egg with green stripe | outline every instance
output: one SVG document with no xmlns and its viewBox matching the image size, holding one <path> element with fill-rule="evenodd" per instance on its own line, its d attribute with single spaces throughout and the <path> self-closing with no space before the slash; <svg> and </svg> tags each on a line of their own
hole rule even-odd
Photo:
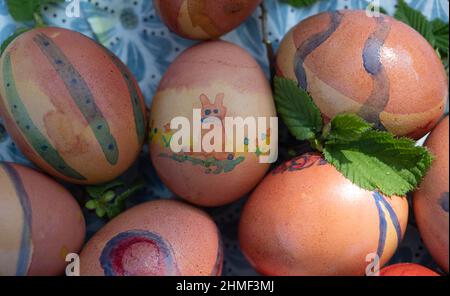
<svg viewBox="0 0 450 296">
<path fill-rule="evenodd" d="M 66 256 L 70 253 L 77 253 L 81 248 L 85 235 L 85 221 L 81 210 L 76 201 L 66 189 L 48 177 L 31 169 L 19 165 L 8 163 L 0 163 L 0 276 L 16 276 L 35 275 L 40 276 L 63 275 L 66 265 Z"/>
<path fill-rule="evenodd" d="M 100 45 L 79 33 L 64 29 L 48 27 L 31 30 L 20 35 L 3 52 L 0 61 L 0 115 L 5 121 L 7 130 L 23 153 L 37 165 L 51 175 L 70 182 L 80 184 L 98 184 L 113 180 L 130 167 L 137 158 L 144 142 L 146 123 L 145 104 L 138 84 L 128 69 L 116 56 Z"/>
</svg>

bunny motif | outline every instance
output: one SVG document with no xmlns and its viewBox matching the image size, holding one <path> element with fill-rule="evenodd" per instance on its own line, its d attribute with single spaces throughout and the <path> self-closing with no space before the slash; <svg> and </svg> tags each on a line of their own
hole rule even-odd
<svg viewBox="0 0 450 296">
<path fill-rule="evenodd" d="M 201 111 L 202 131 L 202 139 L 205 134 L 209 132 L 211 128 L 208 124 L 220 121 L 222 126 L 222 135 L 223 139 L 222 144 L 222 152 L 203 153 L 206 156 L 212 156 L 218 160 L 234 160 L 234 154 L 225 152 L 225 120 L 227 109 L 224 105 L 223 102 L 225 96 L 223 92 L 216 95 L 214 103 L 210 101 L 207 95 L 203 94 L 199 97 L 202 105 Z"/>
</svg>

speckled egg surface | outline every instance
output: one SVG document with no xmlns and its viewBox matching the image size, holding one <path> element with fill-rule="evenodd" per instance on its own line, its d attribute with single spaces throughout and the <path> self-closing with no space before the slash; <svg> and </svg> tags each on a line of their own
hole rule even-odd
<svg viewBox="0 0 450 296">
<path fill-rule="evenodd" d="M 380 264 L 384 265 L 391 258 L 402 239 L 406 228 L 408 217 L 408 204 L 406 198 L 394 197 L 388 198 L 376 192 L 366 191 L 354 185 L 329 164 L 318 154 L 304 154 L 282 165 L 270 173 L 254 191 L 244 208 L 239 227 L 239 238 L 241 247 L 249 262 L 261 273 L 267 275 L 296 275 L 300 276 L 337 275 L 364 275 L 368 263 L 366 257 L 374 258 L 376 254 L 380 259 Z"/>
<path fill-rule="evenodd" d="M 0 163 L 0 275 L 7 276 L 55 276 L 62 275 L 67 264 L 65 260 L 68 253 L 77 253 L 81 248 L 85 235 L 85 220 L 77 202 L 65 188 L 46 176 L 33 170 L 20 165 L 8 163 Z"/>
<path fill-rule="evenodd" d="M 322 13 L 306 19 L 292 29 L 284 38 L 280 46 L 277 57 L 278 74 L 296 81 L 311 94 L 313 99 L 327 120 L 342 112 L 357 113 L 381 129 L 385 129 L 397 135 L 419 139 L 432 129 L 444 112 L 445 104 L 448 98 L 448 80 L 441 61 L 428 42 L 417 32 L 408 26 L 388 16 L 368 17 L 364 11 L 352 11 L 348 10 Z"/>
<path fill-rule="evenodd" d="M 0 116 L 4 119 L 8 132 L 25 156 L 48 173 L 60 179 L 79 184 L 97 184 L 113 180 L 131 166 L 138 156 L 144 140 L 146 127 L 145 106 L 139 87 L 129 71 L 122 62 L 105 48 L 79 33 L 60 28 L 47 27 L 31 30 L 19 36 L 7 47 L 0 61 Z"/>
<path fill-rule="evenodd" d="M 164 0 L 154 0 L 155 6 L 161 18 L 170 29 L 179 35 L 186 38 L 200 40 L 215 39 L 227 33 L 237 27 L 249 17 L 261 2 L 261 0 L 217 0 L 213 1 L 205 0 L 174 0 L 170 1 Z"/>
<path fill-rule="evenodd" d="M 435 261 L 448 273 L 449 271 L 449 118 L 447 115 L 432 132 L 425 144 L 436 158 L 434 161 L 430 170 L 422 182 L 418 191 L 414 193 L 413 201 L 414 207 L 414 212 L 420 233 L 428 250 L 429 250 Z"/>
<path fill-rule="evenodd" d="M 87 244 L 80 255 L 81 275 L 108 276 L 155 276 L 170 275 L 193 276 L 212 276 L 221 274 L 223 261 L 223 253 L 219 232 L 213 220 L 204 212 L 189 205 L 176 201 L 161 200 L 145 203 L 132 208 L 114 219 L 99 231 Z"/>
<path fill-rule="evenodd" d="M 269 164 L 260 162 L 263 153 L 258 149 L 253 152 L 248 149 L 249 139 L 234 137 L 234 143 L 243 145 L 243 150 L 233 149 L 234 152 L 226 153 L 225 118 L 255 119 L 261 117 L 268 119 L 276 114 L 270 85 L 256 61 L 243 49 L 233 44 L 221 41 L 211 41 L 194 46 L 183 53 L 171 64 L 161 81 L 151 109 L 150 123 L 150 149 L 152 162 L 162 181 L 176 194 L 194 204 L 205 206 L 217 206 L 226 204 L 238 199 L 251 190 L 263 177 L 269 168 Z M 203 126 L 209 122 L 218 122 L 222 127 L 222 147 L 217 151 L 207 152 L 204 148 L 195 153 L 192 141 L 185 152 L 173 152 L 171 141 L 174 134 L 179 131 L 171 128 L 170 123 L 176 117 L 182 117 L 189 120 L 192 136 L 196 125 L 202 128 L 202 137 L 207 136 L 209 130 Z M 267 122 L 265 127 L 257 125 L 255 144 L 260 140 L 270 142 L 270 126 Z M 194 109 L 199 112 L 199 117 L 195 119 Z"/>
</svg>

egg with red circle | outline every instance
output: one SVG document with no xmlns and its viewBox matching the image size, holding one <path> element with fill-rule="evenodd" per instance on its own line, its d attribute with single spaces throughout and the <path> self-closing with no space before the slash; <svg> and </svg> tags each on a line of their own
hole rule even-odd
<svg viewBox="0 0 450 296">
<path fill-rule="evenodd" d="M 414 212 L 419 231 L 426 247 L 429 251 L 434 259 L 444 271 L 449 272 L 449 117 L 447 116 L 437 126 L 426 140 L 425 145 L 435 157 L 430 170 L 420 185 L 418 190 L 414 193 L 413 200 Z"/>
<path fill-rule="evenodd" d="M 220 235 L 217 227 L 213 220 L 204 212 L 187 204 L 171 200 L 159 200 L 149 202 L 133 207 L 112 220 L 91 238 L 82 251 L 80 257 L 80 263 L 81 275 L 86 276 L 216 276 L 221 274 L 223 263 L 223 253 Z"/>
<path fill-rule="evenodd" d="M 398 263 L 400 264 L 396 264 L 385 267 L 384 268 L 380 270 L 380 276 L 439 276 L 439 274 L 432 270 L 428 268 L 418 264 L 410 263 Z"/>
<path fill-rule="evenodd" d="M 276 64 L 278 75 L 294 80 L 304 89 L 308 91 L 327 122 L 339 113 L 355 113 L 374 124 L 377 128 L 391 132 L 398 136 L 407 136 L 418 140 L 425 135 L 433 128 L 444 113 L 445 105 L 448 99 L 448 80 L 442 62 L 430 44 L 416 31 L 407 25 L 391 17 L 382 14 L 378 17 L 369 17 L 365 11 L 346 10 L 321 13 L 302 21 L 288 32 L 281 43 L 278 51 Z"/>
<path fill-rule="evenodd" d="M 69 253 L 77 253 L 81 248 L 85 235 L 85 221 L 81 210 L 75 199 L 65 188 L 48 177 L 32 169 L 16 164 L 0 162 L 0 275 L 7 276 L 58 276 L 63 274 L 67 264 L 66 257 Z"/>
<path fill-rule="evenodd" d="M 181 54 L 170 66 L 162 78 L 152 103 L 150 115 L 150 153 L 153 165 L 164 184 L 178 196 L 194 204 L 204 206 L 221 206 L 237 200 L 253 189 L 264 176 L 270 166 L 268 159 L 277 155 L 277 130 L 275 106 L 270 85 L 261 68 L 253 57 L 239 46 L 223 41 L 210 41 L 191 47 Z M 212 139 L 208 137 L 211 133 L 219 136 Z M 208 148 L 208 143 L 214 143 L 213 147 Z M 180 143 L 179 150 L 173 148 Z"/>
<path fill-rule="evenodd" d="M 188 39 L 201 40 L 215 39 L 233 30 L 246 20 L 255 10 L 262 0 L 221 0 L 217 1 L 201 0 L 155 0 L 154 4 L 163 22 L 173 31 L 179 35 Z"/>
<path fill-rule="evenodd" d="M 405 197 L 387 197 L 376 191 L 372 192 L 360 188 L 348 180 L 331 165 L 327 163 L 320 154 L 306 154 L 297 157 L 283 164 L 271 172 L 256 188 L 245 205 L 243 211 L 239 227 L 239 240 L 243 253 L 255 269 L 263 275 L 288 276 L 325 276 L 364 275 L 370 263 L 376 259 L 382 266 L 390 260 L 403 238 L 407 224 L 408 214 L 408 203 Z"/>
</svg>

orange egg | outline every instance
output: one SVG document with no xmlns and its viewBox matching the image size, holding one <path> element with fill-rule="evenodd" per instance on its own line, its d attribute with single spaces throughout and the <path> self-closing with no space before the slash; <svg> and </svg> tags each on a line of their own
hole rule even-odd
<svg viewBox="0 0 450 296">
<path fill-rule="evenodd" d="M 66 265 L 66 255 L 70 253 L 77 253 L 81 248 L 85 235 L 85 221 L 80 208 L 76 201 L 66 189 L 48 177 L 28 168 L 16 164 L 6 163 L 0 163 L 0 275 L 9 276 L 55 276 L 62 275 Z"/>
<path fill-rule="evenodd" d="M 448 273 L 449 271 L 449 118 L 447 115 L 432 132 L 425 144 L 436 158 L 434 161 L 430 170 L 422 182 L 419 189 L 414 194 L 413 202 L 416 221 L 421 235 L 427 248 L 437 263 Z"/>
<path fill-rule="evenodd" d="M 370 262 L 378 256 L 381 266 L 387 262 L 395 252 L 405 232 L 408 216 L 408 203 L 406 198 L 398 197 L 386 197 L 377 192 L 369 192 L 354 185 L 318 154 L 304 154 L 282 165 L 269 174 L 254 191 L 244 208 L 239 229 L 239 237 L 241 248 L 252 265 L 263 275 L 329 276 L 334 275 L 363 275 Z"/>
<path fill-rule="evenodd" d="M 380 271 L 380 275 L 383 276 L 438 276 L 440 275 L 435 272 L 425 267 L 417 264 L 409 263 L 401 263 L 399 264 L 391 265 L 384 268 Z"/>
<path fill-rule="evenodd" d="M 177 201 L 161 200 L 142 204 L 127 211 L 115 218 L 99 231 L 85 246 L 80 256 L 81 275 L 100 276 L 161 276 L 165 275 L 198 276 L 221 275 L 223 255 L 219 232 L 213 220 L 205 213 L 189 205 Z"/>
<path fill-rule="evenodd" d="M 364 11 L 345 10 L 318 14 L 303 21 L 293 28 L 285 37 L 280 46 L 277 57 L 278 75 L 292 79 L 309 92 L 327 121 L 342 112 L 357 113 L 380 128 L 401 136 L 407 136 L 418 139 L 432 129 L 443 114 L 448 95 L 448 79 L 441 61 L 432 47 L 420 34 L 407 25 L 388 16 L 368 17 Z"/>
<path fill-rule="evenodd" d="M 155 0 L 154 4 L 161 18 L 170 29 L 179 35 L 186 38 L 200 40 L 215 39 L 229 32 L 237 27 L 249 17 L 261 2 L 261 0 L 217 0 L 213 1 L 205 0 Z"/>
<path fill-rule="evenodd" d="M 217 206 L 226 204 L 236 200 L 250 191 L 264 176 L 270 165 L 261 161 L 265 154 L 258 148 L 251 151 L 249 142 L 257 143 L 261 140 L 275 144 L 277 139 L 271 136 L 272 125 L 266 122 L 266 126 L 258 123 L 258 118 L 268 119 L 277 115 L 269 82 L 257 62 L 243 49 L 230 43 L 221 41 L 211 41 L 192 47 L 179 56 L 171 65 L 163 77 L 153 101 L 150 118 L 150 153 L 153 164 L 162 181 L 176 194 L 194 204 L 205 206 Z M 240 119 L 253 121 L 255 125 L 254 133 L 244 133 L 245 138 L 237 137 L 237 130 L 244 131 L 245 127 L 232 129 L 236 134 L 231 137 L 235 145 L 231 152 L 227 152 L 225 144 L 229 143 L 225 129 L 227 119 L 235 120 Z M 209 131 L 206 123 L 218 123 L 221 142 L 217 150 L 209 151 L 203 148 L 195 150 L 195 142 L 202 144 Z M 170 126 L 175 118 L 184 118 L 188 124 L 187 130 L 190 134 L 182 151 L 178 152 L 170 145 L 178 141 L 172 138 L 182 130 Z M 202 140 L 196 141 L 194 134 L 200 127 Z M 237 144 L 242 145 L 242 149 L 237 149 Z M 197 117 L 193 116 L 196 111 Z"/>
<path fill-rule="evenodd" d="M 111 181 L 121 175 L 136 161 L 142 148 L 147 127 L 145 105 L 139 86 L 127 67 L 112 53 L 91 39 L 77 32 L 60 28 L 46 27 L 33 29 L 18 36 L 4 51 L 0 60 L 0 113 L 9 134 L 26 157 L 47 173 L 69 182 L 79 184 L 100 184 Z"/>
</svg>

